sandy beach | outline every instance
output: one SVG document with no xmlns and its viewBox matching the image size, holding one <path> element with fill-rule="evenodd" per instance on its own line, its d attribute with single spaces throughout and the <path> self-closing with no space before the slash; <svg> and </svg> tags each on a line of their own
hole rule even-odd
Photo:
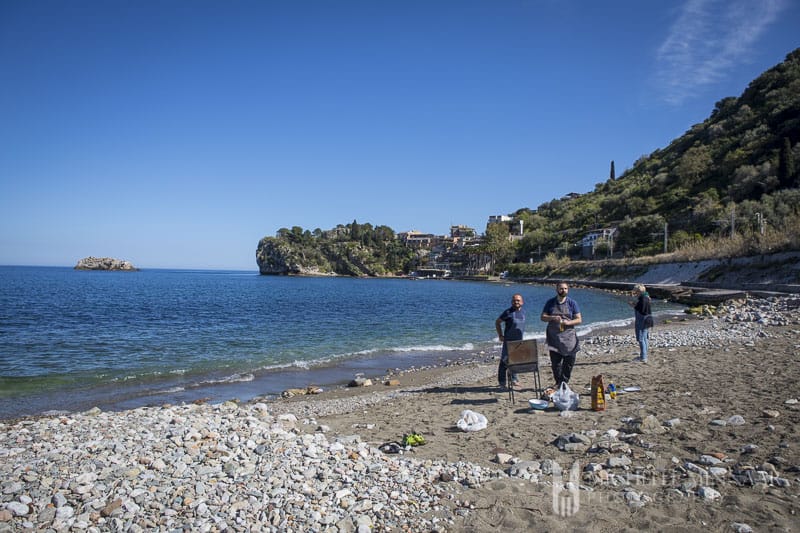
<svg viewBox="0 0 800 533">
<path fill-rule="evenodd" d="M 739 306 L 720 317 L 658 324 L 652 334 L 650 364 L 633 363 L 637 349 L 630 330 L 606 332 L 585 339 L 570 385 L 582 396 L 578 411 L 532 411 L 527 403 L 531 390 L 518 391 L 514 405 L 496 383 L 496 354 L 486 354 L 483 361 L 377 377 L 373 386 L 341 389 L 265 403 L 175 406 L 16 421 L 2 425 L 0 531 L 37 530 L 168 530 L 180 527 L 211 531 L 589 531 L 792 531 L 800 528 L 800 429 L 800 336 L 800 316 L 795 299 L 784 299 L 761 310 Z M 592 377 L 599 374 L 619 388 L 641 388 L 608 400 L 604 411 L 592 411 L 588 391 Z M 394 454 L 380 452 L 379 447 L 413 432 L 423 436 L 426 443 Z M 485 415 L 489 425 L 481 431 L 464 432 L 455 425 L 465 409 Z M 544 356 L 541 373 L 544 384 L 553 382 Z M 522 387 L 531 387 L 531 375 L 525 374 Z"/>
</svg>

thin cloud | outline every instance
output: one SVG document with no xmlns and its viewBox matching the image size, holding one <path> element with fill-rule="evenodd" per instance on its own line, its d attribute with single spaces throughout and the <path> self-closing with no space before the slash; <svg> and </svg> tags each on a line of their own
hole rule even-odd
<svg viewBox="0 0 800 533">
<path fill-rule="evenodd" d="M 679 105 L 701 87 L 719 81 L 738 63 L 747 55 L 752 46 L 777 18 L 787 4 L 787 0 L 687 0 L 679 9 L 678 18 L 670 29 L 668 35 L 657 51 L 657 58 L 655 80 L 665 101 L 674 105 Z"/>
</svg>

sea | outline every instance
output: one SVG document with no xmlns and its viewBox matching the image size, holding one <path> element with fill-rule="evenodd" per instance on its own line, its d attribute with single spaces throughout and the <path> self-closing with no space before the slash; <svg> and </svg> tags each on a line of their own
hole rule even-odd
<svg viewBox="0 0 800 533">
<path fill-rule="evenodd" d="M 69 413 L 97 407 L 112 411 L 152 405 L 278 398 L 283 390 L 314 385 L 324 390 L 344 386 L 356 377 L 379 377 L 390 371 L 448 364 L 500 354 L 494 322 L 516 292 L 523 294 L 527 316 L 526 338 L 543 338 L 545 325 L 538 318 L 545 300 L 554 295 L 554 287 L 526 284 L 427 279 L 261 276 L 259 272 L 149 269 L 134 272 L 78 271 L 68 267 L 0 266 L 0 421 L 33 415 Z M 625 296 L 597 290 L 574 288 L 569 293 L 580 304 L 584 321 L 578 334 L 590 335 L 599 329 L 632 324 L 632 313 Z M 654 302 L 655 312 L 674 313 L 681 307 L 664 302 Z"/>
</svg>

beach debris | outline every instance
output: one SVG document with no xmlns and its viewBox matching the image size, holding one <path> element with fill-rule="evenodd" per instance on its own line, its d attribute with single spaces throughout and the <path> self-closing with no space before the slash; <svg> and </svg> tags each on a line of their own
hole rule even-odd
<svg viewBox="0 0 800 533">
<path fill-rule="evenodd" d="M 398 386 L 400 385 L 400 381 L 396 379 L 390 379 L 388 380 L 387 380 L 383 383 L 387 386 Z"/>
<path fill-rule="evenodd" d="M 753 533 L 753 530 L 751 526 L 745 523 L 735 522 L 731 524 L 731 529 L 736 533 Z"/>
<path fill-rule="evenodd" d="M 484 415 L 470 410 L 463 410 L 460 418 L 456 423 L 457 427 L 463 431 L 471 432 L 485 429 L 488 425 L 488 420 Z"/>
<path fill-rule="evenodd" d="M 560 411 L 570 411 L 578 409 L 579 401 L 579 394 L 573 391 L 566 382 L 562 382 L 552 398 L 554 404 Z"/>
<path fill-rule="evenodd" d="M 319 394 L 323 392 L 322 388 L 312 385 L 305 388 L 292 388 L 284 390 L 281 394 L 281 397 L 286 398 L 290 398 L 295 396 L 299 396 L 313 394 Z"/>
<path fill-rule="evenodd" d="M 405 446 L 415 447 L 417 446 L 426 445 L 426 440 L 421 434 L 414 432 L 404 435 L 402 441 Z"/>
<path fill-rule="evenodd" d="M 348 383 L 348 387 L 368 387 L 373 385 L 372 379 L 360 377 L 356 377 Z"/>
<path fill-rule="evenodd" d="M 573 433 L 561 435 L 555 439 L 553 443 L 559 450 L 567 452 L 582 452 L 589 448 L 592 442 L 591 438 L 587 435 L 580 433 Z"/>
<path fill-rule="evenodd" d="M 400 443 L 396 442 L 389 442 L 382 444 L 379 448 L 380 451 L 387 454 L 395 454 L 402 453 L 404 447 Z"/>
<path fill-rule="evenodd" d="M 507 470 L 507 474 L 511 477 L 519 478 L 536 482 L 539 481 L 539 476 L 545 473 L 543 470 L 543 464 L 538 461 L 527 460 L 525 461 L 519 461 L 514 464 Z M 547 473 L 551 473 L 549 470 Z"/>
</svg>

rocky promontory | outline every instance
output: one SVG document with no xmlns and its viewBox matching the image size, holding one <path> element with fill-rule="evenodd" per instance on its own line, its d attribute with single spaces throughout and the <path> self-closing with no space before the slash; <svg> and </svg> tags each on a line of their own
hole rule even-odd
<svg viewBox="0 0 800 533">
<path fill-rule="evenodd" d="M 77 264 L 74 268 L 76 270 L 95 270 L 118 271 L 139 271 L 131 262 L 107 257 L 102 258 L 98 258 L 90 256 L 79 260 Z"/>
</svg>

